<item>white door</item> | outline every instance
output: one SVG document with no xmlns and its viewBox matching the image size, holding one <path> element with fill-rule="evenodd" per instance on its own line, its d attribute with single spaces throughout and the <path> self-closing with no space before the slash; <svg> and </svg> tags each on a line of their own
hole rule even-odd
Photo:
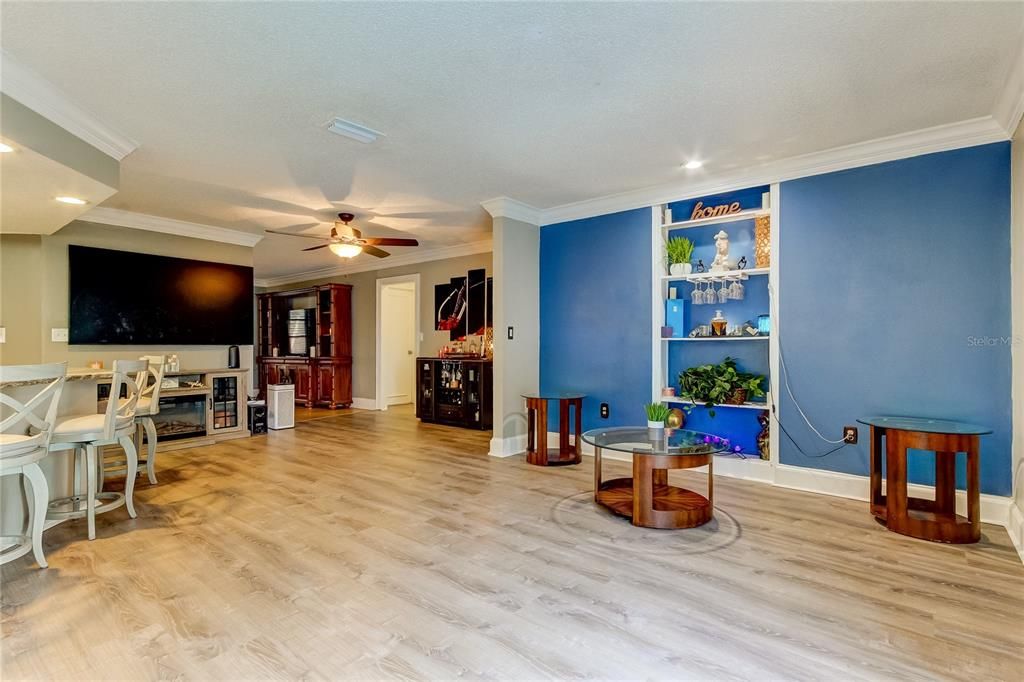
<svg viewBox="0 0 1024 682">
<path fill-rule="evenodd" d="M 415 286 L 411 281 L 384 286 L 381 290 L 381 310 L 382 396 L 387 406 L 412 403 L 414 399 L 415 387 L 415 337 L 416 333 Z"/>
</svg>

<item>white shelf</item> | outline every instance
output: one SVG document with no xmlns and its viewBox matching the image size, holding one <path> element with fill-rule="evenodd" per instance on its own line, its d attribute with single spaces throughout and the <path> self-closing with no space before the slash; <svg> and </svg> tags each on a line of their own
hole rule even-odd
<svg viewBox="0 0 1024 682">
<path fill-rule="evenodd" d="M 725 408 L 744 409 L 765 410 L 769 409 L 769 405 L 766 400 L 765 402 L 748 402 L 737 405 L 733 405 L 717 403 L 713 409 Z M 686 404 L 690 405 L 703 406 L 703 403 L 696 403 L 690 400 L 682 399 L 677 396 L 670 397 L 666 396 L 661 396 L 661 402 L 666 403 Z"/>
<path fill-rule="evenodd" d="M 759 336 L 735 336 L 713 337 L 680 337 L 662 338 L 663 342 L 683 341 L 688 342 L 712 342 L 735 341 L 746 341 L 761 340 L 765 341 L 769 340 L 770 335 L 761 335 Z"/>
<path fill-rule="evenodd" d="M 676 281 L 687 281 L 691 282 L 706 281 L 717 281 L 734 279 L 739 275 L 741 280 L 751 276 L 766 275 L 770 274 L 770 268 L 751 268 L 753 269 L 736 270 L 723 273 L 712 273 L 708 272 L 677 276 L 669 275 L 662 275 L 660 279 L 667 282 Z"/>
<path fill-rule="evenodd" d="M 764 209 L 749 209 L 725 215 L 677 222 L 662 225 L 663 230 L 671 230 L 692 228 L 718 224 L 722 224 L 747 220 L 770 215 L 770 210 Z"/>
</svg>

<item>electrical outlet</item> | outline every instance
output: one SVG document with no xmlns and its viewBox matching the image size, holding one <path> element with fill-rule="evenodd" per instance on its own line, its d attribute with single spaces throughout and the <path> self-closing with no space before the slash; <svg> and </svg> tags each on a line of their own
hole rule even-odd
<svg viewBox="0 0 1024 682">
<path fill-rule="evenodd" d="M 610 412 L 608 403 L 600 403 L 600 417 L 604 419 L 609 418 Z"/>
<path fill-rule="evenodd" d="M 844 426 L 843 431 L 843 438 L 846 443 L 852 444 L 856 444 L 858 441 L 858 431 L 857 427 L 853 426 Z"/>
<path fill-rule="evenodd" d="M 61 342 L 65 343 L 69 341 L 68 328 L 51 328 L 51 342 Z"/>
</svg>

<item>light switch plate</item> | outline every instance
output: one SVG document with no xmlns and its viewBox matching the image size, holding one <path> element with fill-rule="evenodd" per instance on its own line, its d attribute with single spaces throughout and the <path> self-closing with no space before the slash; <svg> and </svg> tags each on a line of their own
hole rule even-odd
<svg viewBox="0 0 1024 682">
<path fill-rule="evenodd" d="M 51 328 L 51 342 L 68 342 L 69 337 L 69 333 L 67 328 Z"/>
<path fill-rule="evenodd" d="M 0 327 L 0 343 L 5 343 L 6 341 L 6 328 L 4 327 Z"/>
</svg>

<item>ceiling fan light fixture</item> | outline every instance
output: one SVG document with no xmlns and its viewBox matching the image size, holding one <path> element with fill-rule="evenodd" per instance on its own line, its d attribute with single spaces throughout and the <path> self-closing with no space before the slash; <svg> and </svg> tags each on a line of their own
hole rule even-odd
<svg viewBox="0 0 1024 682">
<path fill-rule="evenodd" d="M 383 133 L 344 119 L 338 118 L 333 118 L 327 125 L 327 131 L 367 144 L 376 141 Z"/>
<path fill-rule="evenodd" d="M 331 243 L 328 248 L 336 255 L 343 258 L 352 258 L 362 253 L 363 248 L 360 244 L 340 243 Z"/>
</svg>

